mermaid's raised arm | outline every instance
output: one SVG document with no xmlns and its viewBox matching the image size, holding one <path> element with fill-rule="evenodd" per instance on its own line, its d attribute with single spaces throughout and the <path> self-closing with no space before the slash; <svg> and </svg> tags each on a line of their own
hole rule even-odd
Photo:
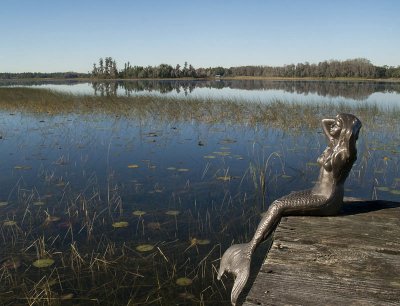
<svg viewBox="0 0 400 306">
<path fill-rule="evenodd" d="M 335 119 L 332 118 L 322 119 L 322 124 L 323 130 L 327 138 L 331 141 L 333 137 L 330 134 L 329 129 L 331 125 L 335 122 Z"/>
</svg>

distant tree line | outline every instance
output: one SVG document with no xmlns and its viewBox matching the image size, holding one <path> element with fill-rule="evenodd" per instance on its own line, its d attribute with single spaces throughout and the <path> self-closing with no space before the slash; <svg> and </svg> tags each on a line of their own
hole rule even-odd
<svg viewBox="0 0 400 306">
<path fill-rule="evenodd" d="M 0 71 L 0 79 L 12 80 L 13 79 L 68 79 L 83 78 L 87 78 L 91 76 L 91 75 L 87 73 L 67 72 L 44 73 L 36 72 L 13 73 L 1 73 Z"/>
<path fill-rule="evenodd" d="M 302 63 L 286 65 L 282 67 L 260 66 L 249 66 L 233 67 L 224 70 L 224 76 L 243 76 L 266 77 L 302 78 L 304 77 L 317 78 L 400 78 L 400 65 L 396 68 L 394 67 L 382 66 L 384 67 L 374 66 L 368 59 L 360 58 L 342 61 L 334 60 L 319 62 L 318 64 Z"/>
<path fill-rule="evenodd" d="M 91 72 L 87 73 L 66 72 L 46 73 L 33 72 L 19 73 L 0 73 L 0 79 L 34 79 L 38 78 L 45 79 L 51 78 L 58 79 L 89 78 L 96 79 L 133 79 L 198 78 L 231 77 L 267 77 L 290 78 L 369 78 L 373 79 L 386 78 L 400 78 L 400 66 L 395 67 L 391 66 L 375 66 L 368 59 L 360 58 L 346 60 L 342 61 L 336 60 L 323 61 L 316 64 L 308 62 L 281 66 L 243 66 L 226 68 L 222 67 L 196 68 L 186 62 L 182 66 L 178 64 L 174 66 L 167 64 L 161 64 L 157 66 L 144 66 L 133 65 L 129 62 L 125 63 L 123 69 L 118 70 L 116 61 L 111 57 L 99 58 L 98 63 L 94 63 Z"/>
<path fill-rule="evenodd" d="M 323 61 L 316 64 L 302 63 L 286 65 L 278 67 L 274 66 L 243 66 L 226 68 L 222 67 L 199 68 L 195 69 L 192 65 L 185 62 L 182 67 L 178 64 L 174 67 L 167 64 L 161 64 L 158 66 L 133 66 L 128 62 L 124 64 L 124 68 L 120 70 L 117 69 L 116 62 L 111 57 L 107 57 L 104 65 L 101 57 L 98 66 L 94 63 L 91 76 L 98 79 L 117 78 L 123 79 L 166 78 L 199 78 L 222 77 L 271 77 L 294 78 L 400 78 L 400 66 L 396 67 L 382 66 L 374 66 L 368 59 L 360 58 L 341 61 L 337 60 Z"/>
</svg>

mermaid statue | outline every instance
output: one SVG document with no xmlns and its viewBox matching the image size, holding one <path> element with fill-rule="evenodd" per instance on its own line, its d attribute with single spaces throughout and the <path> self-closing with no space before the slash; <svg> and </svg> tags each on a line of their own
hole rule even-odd
<svg viewBox="0 0 400 306">
<path fill-rule="evenodd" d="M 222 257 L 218 274 L 218 279 L 220 280 L 225 271 L 233 274 L 235 279 L 231 294 L 231 301 L 232 305 L 236 305 L 237 300 L 249 277 L 251 257 L 258 245 L 270 235 L 278 224 L 282 216 L 297 215 L 306 215 L 329 216 L 336 215 L 340 210 L 343 203 L 344 189 L 344 183 L 357 157 L 356 143 L 360 129 L 362 125 L 359 119 L 353 115 L 343 113 L 337 115 L 336 118 L 322 120 L 322 125 L 324 133 L 329 141 L 328 145 L 316 162 L 321 166 L 318 179 L 314 187 L 310 189 L 291 193 L 274 201 L 260 222 L 256 231 L 250 242 L 242 244 L 235 244 L 229 247 L 225 252 Z"/>
</svg>

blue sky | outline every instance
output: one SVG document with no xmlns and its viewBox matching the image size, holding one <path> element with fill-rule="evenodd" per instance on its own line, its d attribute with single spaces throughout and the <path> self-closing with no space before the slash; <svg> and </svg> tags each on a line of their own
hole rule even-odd
<svg viewBox="0 0 400 306">
<path fill-rule="evenodd" d="M 70 71 L 87 72 L 100 57 L 110 56 L 116 59 L 120 69 L 127 60 L 133 65 L 182 64 L 186 61 L 195 67 L 255 65 L 267 65 L 276 66 L 307 61 L 311 63 L 332 59 L 342 60 L 360 57 L 369 58 L 374 65 L 400 66 L 400 0 L 349 0 L 345 1 L 303 0 L 259 0 L 226 1 L 218 0 L 145 0 L 139 1 L 115 0 L 111 1 L 71 0 L 65 1 L 49 0 L 0 0 L 0 27 L 2 31 L 0 43 L 0 72 L 38 71 L 43 72 Z"/>
</svg>

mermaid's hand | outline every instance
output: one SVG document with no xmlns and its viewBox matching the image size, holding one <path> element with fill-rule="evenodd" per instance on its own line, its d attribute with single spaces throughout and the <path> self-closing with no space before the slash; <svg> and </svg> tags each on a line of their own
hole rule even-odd
<svg viewBox="0 0 400 306">
<path fill-rule="evenodd" d="M 231 301 L 232 305 L 235 305 L 237 300 L 247 281 L 249 276 L 250 270 L 250 265 L 251 259 L 248 244 L 237 244 L 233 245 L 226 250 L 222 257 L 218 274 L 217 279 L 220 280 L 225 271 L 234 274 L 235 278 L 233 288 L 231 294 Z"/>
</svg>

